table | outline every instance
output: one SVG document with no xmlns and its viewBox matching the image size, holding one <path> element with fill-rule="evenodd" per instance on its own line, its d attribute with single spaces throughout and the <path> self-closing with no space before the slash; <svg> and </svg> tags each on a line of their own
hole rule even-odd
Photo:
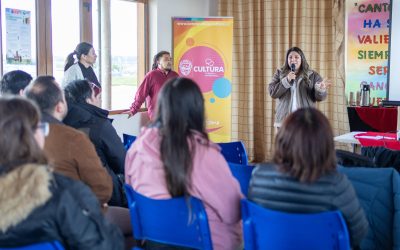
<svg viewBox="0 0 400 250">
<path fill-rule="evenodd" d="M 356 131 L 348 133 L 338 136 L 334 137 L 334 141 L 345 143 L 350 143 L 353 147 L 353 151 L 354 153 L 358 144 L 364 147 L 372 146 L 377 147 L 384 147 L 393 150 L 400 150 L 400 141 L 396 140 L 396 133 L 369 132 Z"/>
<path fill-rule="evenodd" d="M 397 128 L 397 118 L 398 112 L 396 107 L 347 107 L 350 129 L 350 131 L 389 132 L 395 132 Z"/>
</svg>

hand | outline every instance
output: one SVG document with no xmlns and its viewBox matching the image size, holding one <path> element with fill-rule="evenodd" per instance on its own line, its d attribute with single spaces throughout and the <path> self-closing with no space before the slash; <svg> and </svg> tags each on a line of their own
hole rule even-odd
<svg viewBox="0 0 400 250">
<path fill-rule="evenodd" d="M 296 78 L 296 76 L 295 72 L 292 71 L 291 70 L 287 76 L 287 79 L 289 83 Z"/>
<path fill-rule="evenodd" d="M 324 78 L 322 82 L 318 83 L 316 85 L 318 84 L 318 86 L 322 91 L 323 89 L 323 91 L 328 89 L 331 84 L 332 86 L 332 81 L 326 78 Z"/>
<path fill-rule="evenodd" d="M 128 114 L 128 119 L 132 117 L 134 114 L 129 110 L 127 111 L 122 112 L 122 114 Z"/>
</svg>

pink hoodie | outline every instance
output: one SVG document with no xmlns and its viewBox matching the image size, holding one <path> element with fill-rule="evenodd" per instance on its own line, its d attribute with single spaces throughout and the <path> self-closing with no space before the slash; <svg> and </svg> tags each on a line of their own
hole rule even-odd
<svg viewBox="0 0 400 250">
<path fill-rule="evenodd" d="M 238 182 L 232 175 L 227 163 L 221 154 L 219 146 L 211 142 L 207 146 L 206 141 L 199 133 L 196 137 L 195 153 L 193 158 L 192 187 L 191 194 L 203 201 L 208 216 L 212 239 L 214 249 L 236 249 L 242 242 L 241 227 L 240 198 L 243 198 Z M 157 128 L 145 128 L 141 134 L 129 150 L 126 157 L 125 168 L 126 182 L 132 186 L 136 191 L 146 196 L 158 199 L 163 199 L 171 197 L 167 189 L 164 170 L 159 150 L 160 144 L 160 138 Z"/>
</svg>

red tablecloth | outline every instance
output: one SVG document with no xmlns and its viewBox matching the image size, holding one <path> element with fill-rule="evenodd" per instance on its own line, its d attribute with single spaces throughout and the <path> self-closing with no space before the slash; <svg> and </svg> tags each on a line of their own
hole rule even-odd
<svg viewBox="0 0 400 250">
<path fill-rule="evenodd" d="M 356 112 L 360 119 L 371 127 L 378 131 L 395 132 L 397 125 L 397 107 L 355 107 Z"/>
<path fill-rule="evenodd" d="M 385 147 L 389 149 L 396 150 L 400 150 L 400 141 L 396 141 L 396 133 L 389 133 L 371 132 L 368 132 L 364 133 L 360 133 L 354 136 L 360 143 L 363 146 Z M 375 139 L 371 138 L 375 136 Z M 365 138 L 367 137 L 372 137 L 370 138 Z"/>
</svg>

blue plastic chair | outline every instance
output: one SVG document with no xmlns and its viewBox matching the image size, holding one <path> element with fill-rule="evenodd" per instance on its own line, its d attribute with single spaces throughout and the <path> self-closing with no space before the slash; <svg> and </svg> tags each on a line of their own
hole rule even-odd
<svg viewBox="0 0 400 250">
<path fill-rule="evenodd" d="M 219 143 L 218 144 L 221 148 L 221 152 L 225 159 L 229 162 L 241 164 L 243 165 L 247 165 L 248 163 L 247 155 L 246 150 L 243 143 L 240 141 L 235 141 L 237 142 Z"/>
<path fill-rule="evenodd" d="M 249 184 L 252 174 L 253 171 L 255 167 L 253 166 L 247 165 L 243 165 L 235 163 L 228 162 L 228 164 L 233 175 L 238 181 L 240 185 L 242 193 L 247 197 L 248 193 Z"/>
<path fill-rule="evenodd" d="M 132 144 L 136 139 L 136 136 L 125 134 L 123 134 L 123 143 L 126 150 L 128 150 Z"/>
<path fill-rule="evenodd" d="M 64 248 L 58 241 L 54 241 L 52 242 L 46 242 L 38 243 L 26 246 L 21 247 L 7 248 L 0 247 L 0 250 L 64 250 Z"/>
<path fill-rule="evenodd" d="M 125 184 L 125 189 L 129 206 L 131 221 L 133 228 L 134 236 L 136 240 L 149 240 L 164 244 L 205 250 L 212 249 L 211 236 L 206 212 L 202 203 L 198 198 L 190 197 L 188 201 L 183 197 L 167 199 L 152 199 L 144 196 L 134 191 L 130 185 Z M 190 204 L 190 209 L 187 208 Z"/>
<path fill-rule="evenodd" d="M 244 242 L 245 250 L 263 249 L 276 250 L 319 250 L 323 249 L 350 250 L 350 243 L 349 236 L 344 219 L 339 211 L 324 212 L 312 214 L 297 214 L 280 212 L 264 208 L 244 199 L 241 201 L 242 211 Z"/>
</svg>

